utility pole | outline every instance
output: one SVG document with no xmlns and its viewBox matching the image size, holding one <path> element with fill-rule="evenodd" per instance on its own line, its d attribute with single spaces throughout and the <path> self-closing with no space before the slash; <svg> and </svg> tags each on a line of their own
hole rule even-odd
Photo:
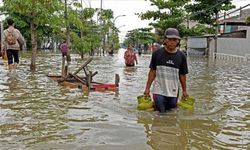
<svg viewBox="0 0 250 150">
<path fill-rule="evenodd" d="M 103 4 L 103 1 L 101 0 L 100 3 L 101 1 L 100 6 L 100 13 L 101 19 L 100 20 L 100 24 L 102 24 L 102 13 L 103 9 L 102 11 Z"/>
<path fill-rule="evenodd" d="M 186 20 L 187 21 L 186 24 L 186 28 L 189 29 L 190 27 L 190 18 L 188 13 Z"/>
<path fill-rule="evenodd" d="M 69 29 L 68 16 L 68 11 L 67 6 L 68 8 L 67 4 L 67 0 L 65 0 L 65 10 L 64 14 L 66 27 L 66 41 L 68 46 L 70 42 L 69 33 Z"/>
<path fill-rule="evenodd" d="M 218 43 L 217 45 L 218 41 L 218 30 L 219 26 L 218 21 L 219 16 L 217 8 L 216 7 L 214 11 L 215 13 L 215 21 L 216 25 L 215 23 L 216 29 L 215 38 L 215 42 L 214 47 L 215 45 L 214 49 L 215 47 L 214 52 L 214 59 L 216 59 L 217 55 L 216 57 L 217 53 L 217 49 L 218 45 L 217 47 Z"/>
<path fill-rule="evenodd" d="M 81 0 L 81 13 L 80 15 L 81 19 L 82 24 L 84 20 L 83 19 L 83 0 Z M 80 37 L 83 38 L 83 30 L 81 29 L 80 33 Z"/>
<path fill-rule="evenodd" d="M 103 22 L 102 18 L 102 14 L 103 10 L 102 9 L 103 5 L 103 1 L 101 0 L 100 3 L 100 19 L 99 17 L 100 21 L 100 26 L 102 27 Z M 104 52 L 104 36 L 106 35 L 102 35 L 101 38 L 101 44 L 100 55 L 101 57 L 102 50 L 102 48 Z"/>
</svg>

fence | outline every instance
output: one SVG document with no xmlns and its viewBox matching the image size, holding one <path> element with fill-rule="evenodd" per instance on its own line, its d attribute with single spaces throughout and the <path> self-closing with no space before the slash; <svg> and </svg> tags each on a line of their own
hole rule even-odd
<svg viewBox="0 0 250 150">
<path fill-rule="evenodd" d="M 213 53 L 213 58 L 215 58 L 219 60 L 233 61 L 236 62 L 243 62 L 250 61 L 250 54 L 246 54 L 246 56 L 241 56 L 229 54 L 219 53 Z"/>
</svg>

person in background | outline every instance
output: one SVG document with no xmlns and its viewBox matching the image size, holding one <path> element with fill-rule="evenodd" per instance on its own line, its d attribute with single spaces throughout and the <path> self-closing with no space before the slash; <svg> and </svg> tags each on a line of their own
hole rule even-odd
<svg viewBox="0 0 250 150">
<path fill-rule="evenodd" d="M 129 44 L 127 49 L 124 54 L 125 64 L 127 66 L 135 66 L 135 63 L 138 64 L 138 62 L 136 54 L 133 49 L 133 45 L 131 44 Z"/>
<path fill-rule="evenodd" d="M 21 48 L 25 41 L 24 42 L 24 37 L 22 35 L 19 30 L 14 27 L 14 21 L 11 19 L 9 19 L 7 20 L 8 28 L 3 31 L 3 49 L 6 50 L 7 54 L 8 62 L 8 66 L 10 71 L 17 68 L 17 66 L 19 63 L 19 52 Z M 14 58 L 14 62 L 13 60 Z"/>
<path fill-rule="evenodd" d="M 148 77 L 144 93 L 145 96 L 150 96 L 150 88 L 153 81 L 154 81 L 153 91 L 152 91 L 156 109 L 161 113 L 165 113 L 166 111 L 171 109 L 177 107 L 178 94 L 179 92 L 178 81 L 180 81 L 182 89 L 183 99 L 188 97 L 186 86 L 186 75 L 188 72 L 187 60 L 185 54 L 176 48 L 180 39 L 179 33 L 177 29 L 173 28 L 168 28 L 164 34 L 164 46 L 153 53 L 151 59 L 150 66 L 150 70 L 148 74 Z"/>
<path fill-rule="evenodd" d="M 67 56 L 68 52 L 68 48 L 69 50 L 67 43 L 65 39 L 59 46 L 59 48 L 62 54 L 62 56 Z"/>
<path fill-rule="evenodd" d="M 108 52 L 110 56 L 113 56 L 114 52 L 114 48 L 113 44 L 111 44 L 110 49 L 110 51 Z"/>
<path fill-rule="evenodd" d="M 161 48 L 161 45 L 157 43 L 154 43 L 152 47 L 152 53 Z"/>
<path fill-rule="evenodd" d="M 68 62 L 72 61 L 71 60 L 71 58 L 69 54 L 69 47 L 66 40 L 64 40 L 59 46 L 59 48 L 61 52 L 63 57 L 66 56 L 67 63 Z"/>
<path fill-rule="evenodd" d="M 1 45 L 2 41 L 0 44 L 1 51 L 0 54 L 0 58 L 1 56 L 4 60 L 4 51 Z"/>
<path fill-rule="evenodd" d="M 138 54 L 141 55 L 142 53 L 142 47 L 140 43 L 138 46 Z"/>
</svg>

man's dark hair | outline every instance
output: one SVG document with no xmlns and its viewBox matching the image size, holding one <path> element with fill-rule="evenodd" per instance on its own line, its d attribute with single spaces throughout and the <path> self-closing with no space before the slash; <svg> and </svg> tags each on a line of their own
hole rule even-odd
<svg viewBox="0 0 250 150">
<path fill-rule="evenodd" d="M 13 25 L 14 23 L 14 21 L 13 20 L 9 18 L 7 21 L 8 26 L 9 25 Z"/>
</svg>

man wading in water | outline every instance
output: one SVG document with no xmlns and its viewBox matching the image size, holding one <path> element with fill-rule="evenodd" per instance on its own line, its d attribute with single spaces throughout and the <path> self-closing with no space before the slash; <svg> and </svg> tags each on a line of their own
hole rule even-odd
<svg viewBox="0 0 250 150">
<path fill-rule="evenodd" d="M 136 54 L 133 49 L 133 48 L 132 44 L 129 44 L 127 49 L 124 54 L 125 64 L 127 66 L 135 66 L 135 61 L 137 65 L 138 63 L 138 62 Z"/>
<path fill-rule="evenodd" d="M 164 47 L 161 48 L 153 53 L 151 59 L 150 66 L 150 70 L 148 74 L 148 77 L 144 93 L 145 96 L 150 96 L 150 88 L 153 81 L 154 81 L 154 84 L 152 92 L 153 94 L 153 98 L 155 102 L 156 109 L 161 113 L 165 113 L 166 111 L 171 109 L 177 107 L 178 94 L 179 90 L 178 84 L 178 80 L 180 81 L 182 88 L 183 99 L 188 97 L 186 86 L 186 74 L 188 73 L 187 60 L 185 54 L 179 50 L 177 48 L 180 38 L 178 30 L 174 28 L 169 28 L 165 31 L 164 38 Z"/>
<path fill-rule="evenodd" d="M 6 50 L 7 54 L 9 70 L 11 71 L 16 69 L 18 64 L 19 64 L 19 52 L 21 48 L 25 41 L 22 35 L 18 29 L 14 28 L 14 21 L 12 19 L 8 19 L 7 21 L 8 27 L 3 33 L 3 49 Z"/>
</svg>

